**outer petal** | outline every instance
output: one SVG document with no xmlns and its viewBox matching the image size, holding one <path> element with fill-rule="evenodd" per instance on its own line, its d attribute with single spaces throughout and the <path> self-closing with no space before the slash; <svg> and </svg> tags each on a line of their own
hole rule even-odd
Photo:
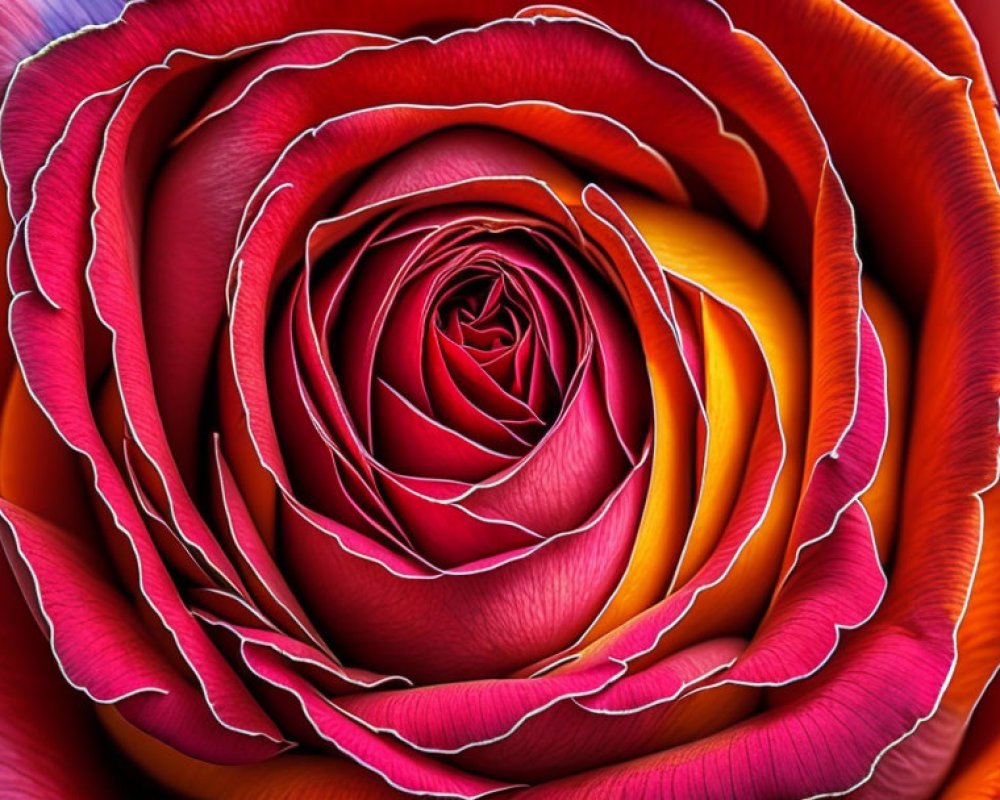
<svg viewBox="0 0 1000 800">
<path fill-rule="evenodd" d="M 982 510 L 977 494 L 994 481 L 997 468 L 997 418 L 1000 286 L 997 254 L 1000 250 L 1000 198 L 969 98 L 967 79 L 947 78 L 910 48 L 839 3 L 820 1 L 800 3 L 774 2 L 764 8 L 741 0 L 726 0 L 738 23 L 753 29 L 775 50 L 807 97 L 829 139 L 832 153 L 861 212 L 875 263 L 884 270 L 885 279 L 919 316 L 923 333 L 918 349 L 913 414 L 896 561 L 882 618 L 902 618 L 917 637 L 956 652 L 951 637 L 962 618 L 982 541 Z M 981 641 L 967 651 L 972 658 L 985 652 Z M 841 79 L 828 81 L 832 69 Z"/>
<path fill-rule="evenodd" d="M 967 610 L 958 629 L 956 642 L 958 653 L 954 674 L 933 717 L 879 763 L 871 782 L 860 794 L 872 798 L 889 795 L 900 797 L 919 797 L 929 787 L 938 785 L 958 754 L 958 763 L 944 786 L 943 796 L 952 800 L 964 797 L 994 797 L 1000 789 L 1000 732 L 999 693 L 995 680 L 987 691 L 987 685 L 994 678 L 1000 663 L 1000 628 L 996 625 L 1000 615 L 1000 491 L 995 487 L 983 496 L 985 514 L 983 547 Z"/>
<path fill-rule="evenodd" d="M 1000 710 L 1000 684 L 994 682 L 983 699 L 972 725 L 968 731 L 964 748 L 957 765 L 941 795 L 946 800 L 992 800 L 1000 794 Z"/>
<path fill-rule="evenodd" d="M 243 740 L 234 748 L 235 730 L 250 730 L 263 722 L 265 740 L 273 736 L 273 726 L 229 669 L 185 607 L 142 522 L 122 478 L 98 434 L 88 401 L 78 346 L 73 346 L 76 329 L 63 312 L 54 311 L 39 298 L 24 292 L 12 305 L 12 331 L 16 334 L 28 334 L 29 341 L 20 340 L 19 353 L 29 387 L 41 403 L 58 398 L 54 423 L 62 426 L 62 434 L 73 447 L 90 455 L 97 490 L 112 501 L 118 525 L 108 529 L 125 550 L 129 573 L 137 569 L 145 609 L 154 611 L 174 637 L 173 641 L 202 679 L 214 712 L 230 719 L 231 729 L 217 728 L 215 735 L 184 741 L 196 750 L 206 746 L 224 760 L 246 758 L 253 749 L 272 753 L 279 749 L 273 739 L 265 743 Z M 22 555 L 26 565 L 47 567 L 38 576 L 49 581 L 68 623 L 53 627 L 79 657 L 93 656 L 94 641 L 85 641 L 73 620 L 88 612 L 107 634 L 103 641 L 117 648 L 125 641 L 132 643 L 123 653 L 146 663 L 147 674 L 156 673 L 160 690 L 168 688 L 163 681 L 176 681 L 179 700 L 190 701 L 198 692 L 171 669 L 147 638 L 135 635 L 142 627 L 136 618 L 132 631 L 128 622 L 136 616 L 119 591 L 96 572 L 83 569 L 83 562 L 97 560 L 83 539 L 69 537 L 18 508 L 10 505 L 4 513 L 11 521 L 16 516 L 32 549 Z M 84 660 L 79 663 L 81 680 L 94 680 L 108 691 L 105 700 L 114 700 L 139 689 L 136 672 L 128 669 L 110 675 Z M 76 588 L 94 593 L 93 607 L 69 601 L 58 577 L 62 570 L 82 581 Z M 145 698 L 128 706 L 153 726 L 164 726 L 164 733 L 172 732 L 163 715 Z M 205 698 L 199 696 L 190 708 L 197 714 L 208 716 Z M 54 367 L 53 354 L 67 359 Z M 104 617 L 95 610 L 114 610 Z M 121 680 L 131 681 L 131 688 L 124 688 Z M 220 745 L 228 752 L 215 751 Z"/>
<path fill-rule="evenodd" d="M 83 698 L 69 688 L 35 622 L 31 617 L 7 564 L 0 557 L 0 640 L 4 641 L 0 654 L 0 774 L 0 786 L 6 796 L 42 798 L 77 797 L 83 800 L 120 796 L 107 762 L 107 753 L 102 753 L 94 736 L 96 721 Z"/>
<path fill-rule="evenodd" d="M 24 594 L 32 605 L 32 610 L 50 638 L 52 649 L 67 681 L 97 702 L 120 704 L 123 712 L 157 735 L 175 741 L 203 757 L 231 763 L 265 757 L 279 751 L 276 729 L 258 735 L 267 742 L 246 737 L 234 726 L 220 726 L 216 708 L 208 705 L 200 691 L 161 653 L 126 598 L 104 577 L 101 563 L 69 535 L 50 526 L 29 513 L 3 501 L 0 510 L 8 530 L 3 533 L 3 547 Z M 234 696 L 253 705 L 248 696 L 240 696 L 238 688 L 227 699 L 231 704 Z"/>
<path fill-rule="evenodd" d="M 320 3 L 288 3 L 283 0 L 255 0 L 250 3 L 222 0 L 206 3 L 195 0 L 166 0 L 153 3 L 131 3 L 121 22 L 72 38 L 20 67 L 19 80 L 6 98 L 4 115 L 10 114 L 1 139 L 5 150 L 12 139 L 21 141 L 25 163 L 6 170 L 10 185 L 14 186 L 11 207 L 17 219 L 25 212 L 30 201 L 30 181 L 61 132 L 66 118 L 84 98 L 127 82 L 145 67 L 160 60 L 177 47 L 208 53 L 224 53 L 233 48 L 277 38 L 299 31 L 340 26 L 360 30 L 379 30 L 387 19 L 394 30 L 406 30 L 440 14 L 445 18 L 461 18 L 462 3 L 451 1 L 432 9 L 415 0 L 407 0 L 375 10 L 359 5 L 331 5 Z M 38 34 L 39 26 L 28 24 L 26 39 L 42 46 Z M 481 7 L 486 19 L 495 16 L 485 2 Z M 10 122 L 17 115 L 23 115 L 24 123 Z M 20 1 L 15 8 L 25 8 Z"/>
<path fill-rule="evenodd" d="M 973 33 L 989 38 L 1000 24 L 995 3 L 970 4 L 970 10 L 981 15 L 978 28 L 971 29 L 953 0 L 849 0 L 848 4 L 860 13 L 918 50 L 945 74 L 968 77 L 971 81 L 970 94 L 983 136 L 991 155 L 995 170 L 1000 166 L 1000 121 L 997 116 L 995 90 L 984 70 L 983 56 L 990 51 L 981 52 Z"/>
<path fill-rule="evenodd" d="M 991 0 L 957 0 L 957 5 L 966 17 L 979 41 L 982 53 L 988 72 L 988 78 L 992 79 L 992 85 L 995 94 L 1000 78 L 1000 6 Z"/>
<path fill-rule="evenodd" d="M 769 798 L 798 798 L 846 790 L 865 777 L 872 761 L 881 754 L 886 740 L 911 729 L 915 716 L 934 706 L 941 680 L 950 667 L 950 656 L 941 642 L 923 643 L 893 625 L 877 625 L 844 647 L 822 672 L 802 685 L 800 695 L 785 704 L 698 741 L 638 759 L 595 770 L 524 792 L 524 798 L 544 797 L 548 800 L 584 797 L 639 800 L 667 797 L 690 798 L 764 797 Z M 913 677 L 903 684 L 898 677 L 902 673 Z"/>
</svg>

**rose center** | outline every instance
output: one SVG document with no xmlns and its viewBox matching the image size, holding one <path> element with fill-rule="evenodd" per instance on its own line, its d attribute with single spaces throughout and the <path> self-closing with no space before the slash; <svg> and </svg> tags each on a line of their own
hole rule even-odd
<svg viewBox="0 0 1000 800">
<path fill-rule="evenodd" d="M 439 330 L 457 344 L 466 347 L 477 360 L 488 362 L 521 341 L 529 324 L 521 306 L 523 300 L 508 285 L 503 272 L 493 275 L 471 275 L 446 291 L 438 306 L 435 322 Z"/>
</svg>

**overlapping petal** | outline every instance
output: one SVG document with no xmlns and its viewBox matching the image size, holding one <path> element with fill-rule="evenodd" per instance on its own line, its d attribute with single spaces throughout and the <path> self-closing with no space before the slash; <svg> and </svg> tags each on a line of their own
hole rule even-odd
<svg viewBox="0 0 1000 800">
<path fill-rule="evenodd" d="M 66 681 L 95 702 L 117 745 L 169 788 L 185 793 L 312 792 L 331 780 L 345 793 L 574 797 L 920 795 L 949 771 L 970 716 L 973 748 L 957 764 L 957 787 L 990 786 L 992 678 L 1000 657 L 992 634 L 997 431 L 1000 208 L 995 172 L 1000 135 L 988 77 L 993 50 L 979 51 L 954 3 L 710 0 L 564 6 L 396 2 L 335 8 L 316 2 L 161 0 L 129 5 L 121 21 L 71 37 L 21 63 L 3 103 L 0 148 L 8 191 L 11 366 L 0 427 L 0 537 L 15 577 Z M 1 52 L 18 58 L 42 46 L 41 27 L 83 24 L 72 5 L 43 20 L 23 14 Z M 22 745 L 43 727 L 26 711 L 24 729 L 0 728 L 30 771 L 45 761 Z M 964 7 L 974 28 L 985 11 Z"/>
</svg>

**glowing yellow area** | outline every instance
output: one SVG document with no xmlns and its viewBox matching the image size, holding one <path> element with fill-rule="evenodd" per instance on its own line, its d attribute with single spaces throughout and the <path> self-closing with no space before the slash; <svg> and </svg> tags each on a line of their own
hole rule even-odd
<svg viewBox="0 0 1000 800">
<path fill-rule="evenodd" d="M 701 316 L 708 434 L 704 478 L 690 533 L 673 581 L 674 588 L 689 580 L 710 554 L 723 531 L 742 483 L 734 477 L 745 463 L 757 421 L 765 377 L 763 362 L 755 340 L 736 315 L 705 295 L 701 295 Z"/>
<path fill-rule="evenodd" d="M 898 514 L 904 438 L 907 422 L 911 370 L 911 347 L 909 330 L 900 310 L 881 287 L 867 279 L 862 279 L 862 294 L 864 306 L 874 326 L 883 349 L 887 372 L 888 430 L 885 450 L 874 481 L 861 499 L 869 515 L 881 560 L 885 563 L 894 538 Z"/>
<path fill-rule="evenodd" d="M 713 593 L 711 602 L 698 602 L 691 611 L 707 630 L 724 627 L 729 608 L 750 608 L 762 602 L 776 575 L 788 533 L 801 478 L 808 393 L 808 359 L 806 323 L 800 304 L 780 273 L 732 228 L 690 209 L 662 204 L 642 197 L 622 193 L 615 196 L 665 270 L 699 286 L 724 304 L 739 310 L 757 338 L 769 368 L 786 445 L 785 463 L 764 522 L 741 554 L 739 565 Z M 618 592 L 582 644 L 590 644 L 661 598 L 672 577 L 678 551 L 678 531 L 683 542 L 691 520 L 678 516 L 687 505 L 677 497 L 686 491 L 678 445 L 675 406 L 680 388 L 660 374 L 660 365 L 647 350 L 654 403 L 655 439 L 653 468 L 647 503 L 637 536 L 634 555 Z M 735 385 L 720 381 L 713 414 L 721 419 L 729 411 L 735 421 L 747 411 L 736 407 L 748 402 Z M 706 492 L 715 492 L 723 482 L 729 491 L 743 480 L 742 464 L 726 466 L 721 450 L 710 457 L 719 474 L 706 483 Z M 713 498 L 706 494 L 703 503 L 707 516 L 698 529 L 706 532 L 705 540 L 694 544 L 693 554 L 683 566 L 686 575 L 704 554 L 708 534 L 719 521 L 711 519 Z"/>
</svg>

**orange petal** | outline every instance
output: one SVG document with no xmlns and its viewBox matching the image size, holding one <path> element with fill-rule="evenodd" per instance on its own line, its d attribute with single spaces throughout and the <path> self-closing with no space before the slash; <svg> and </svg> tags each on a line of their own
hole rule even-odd
<svg viewBox="0 0 1000 800">
<path fill-rule="evenodd" d="M 759 411 L 764 385 L 765 373 L 759 349 L 743 323 L 735 314 L 702 293 L 701 301 L 702 341 L 705 368 L 706 410 L 708 421 L 707 447 L 703 484 L 689 535 L 673 581 L 674 586 L 685 583 L 704 561 L 721 534 L 736 499 Z"/>
<path fill-rule="evenodd" d="M 720 222 L 688 209 L 673 207 L 622 192 L 615 196 L 662 267 L 676 279 L 702 288 L 723 303 L 738 308 L 757 337 L 771 374 L 787 450 L 785 461 L 764 519 L 740 553 L 736 566 L 719 583 L 698 594 L 686 617 L 665 635 L 649 658 L 656 658 L 716 631 L 732 630 L 747 624 L 762 610 L 780 565 L 800 484 L 805 436 L 805 413 L 808 379 L 805 322 L 796 298 L 778 271 L 738 234 Z M 664 579 L 669 580 L 674 561 L 664 557 L 664 540 L 686 530 L 677 500 L 677 484 L 659 483 L 655 467 L 677 457 L 676 440 L 659 436 L 669 444 L 664 453 L 657 453 L 646 512 L 636 543 L 636 554 L 619 593 L 585 643 L 594 649 L 602 646 L 599 634 L 619 626 L 663 596 Z M 656 387 L 658 360 L 648 354 L 655 397 L 670 398 L 669 391 L 660 394 Z M 664 431 L 664 419 L 656 417 L 656 431 Z M 690 391 L 690 383 L 676 391 Z M 664 514 L 669 502 L 675 506 Z M 742 481 L 742 473 L 732 479 Z"/>
<path fill-rule="evenodd" d="M 939 796 L 941 800 L 993 800 L 1000 795 L 1000 730 L 997 725 L 1000 720 L 1000 684 L 994 682 L 982 701 L 966 737 L 966 741 L 956 766 Z"/>
<path fill-rule="evenodd" d="M 661 598 L 666 590 L 684 542 L 690 511 L 691 457 L 694 423 L 693 388 L 685 371 L 677 345 L 648 288 L 633 277 L 623 276 L 646 357 L 653 404 L 653 448 L 651 474 L 646 503 L 637 533 L 630 562 L 614 596 L 581 641 L 583 646 L 597 640 Z M 661 204 L 655 204 L 656 208 L 672 208 Z"/>
<path fill-rule="evenodd" d="M 1000 9 L 994 0 L 970 0 L 957 4 L 952 0 L 909 0 L 895 3 L 882 0 L 849 0 L 848 4 L 870 20 L 898 36 L 918 50 L 946 74 L 966 76 L 972 79 L 970 94 L 983 137 L 990 152 L 994 170 L 1000 172 L 1000 135 L 994 90 L 986 73 L 984 58 L 992 55 L 990 48 L 1000 43 Z M 982 54 L 972 33 L 981 39 L 983 47 Z M 968 19 L 967 23 L 959 9 L 960 4 Z M 970 31 L 969 23 L 976 27 Z"/>
</svg>

